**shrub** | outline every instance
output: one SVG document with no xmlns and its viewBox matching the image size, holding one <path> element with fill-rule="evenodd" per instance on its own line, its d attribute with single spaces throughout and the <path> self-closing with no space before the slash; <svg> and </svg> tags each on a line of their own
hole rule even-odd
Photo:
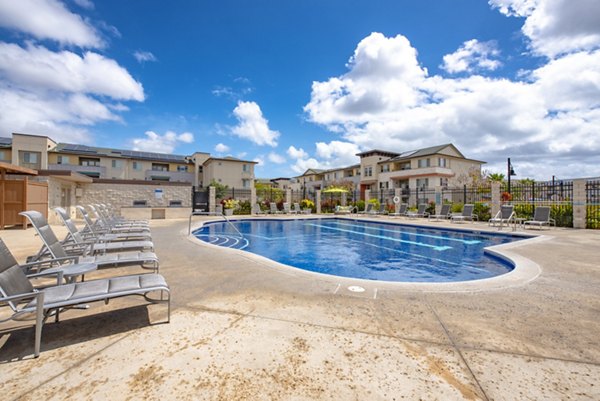
<svg viewBox="0 0 600 401">
<path fill-rule="evenodd" d="M 372 198 L 367 201 L 371 204 L 373 204 L 373 208 L 376 210 L 378 210 L 380 207 L 380 203 L 377 199 L 373 198 Z"/>
<path fill-rule="evenodd" d="M 434 215 L 436 213 L 435 206 L 436 206 L 435 202 L 431 201 L 431 203 L 430 201 L 427 208 L 426 209 L 426 213 Z"/>
<path fill-rule="evenodd" d="M 355 205 L 359 211 L 364 211 L 365 209 L 365 201 L 363 200 L 358 200 L 358 201 L 354 203 L 354 207 Z"/>
<path fill-rule="evenodd" d="M 463 203 L 454 203 L 451 208 L 451 213 L 461 213 L 463 209 Z"/>
<path fill-rule="evenodd" d="M 474 202 L 474 209 L 473 213 L 477 215 L 479 219 L 479 221 L 488 221 L 491 217 L 490 208 L 489 204 L 480 202 L 476 202 L 475 204 Z"/>
<path fill-rule="evenodd" d="M 235 210 L 234 211 L 234 215 L 240 215 L 251 214 L 251 204 L 249 200 L 245 200 L 247 201 L 240 201 L 237 209 Z"/>
<path fill-rule="evenodd" d="M 315 203 L 312 201 L 308 199 L 303 199 L 300 203 L 301 208 L 304 209 L 311 209 L 311 210 L 313 213 L 317 211 L 316 210 Z"/>
</svg>

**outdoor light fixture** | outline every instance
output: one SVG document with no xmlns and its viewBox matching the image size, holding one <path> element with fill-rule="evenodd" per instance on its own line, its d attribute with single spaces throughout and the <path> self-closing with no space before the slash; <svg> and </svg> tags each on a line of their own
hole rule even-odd
<svg viewBox="0 0 600 401">
<path fill-rule="evenodd" d="M 511 176 L 516 176 L 516 174 L 511 163 L 511 161 L 509 157 L 508 160 L 507 164 L 508 170 L 508 191 L 507 191 L 510 195 L 511 191 Z"/>
</svg>

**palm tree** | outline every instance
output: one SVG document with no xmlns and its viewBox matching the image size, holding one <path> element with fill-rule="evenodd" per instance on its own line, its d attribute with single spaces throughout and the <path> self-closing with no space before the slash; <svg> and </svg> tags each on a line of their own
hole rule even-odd
<svg viewBox="0 0 600 401">
<path fill-rule="evenodd" d="M 505 175 L 501 173 L 489 173 L 487 177 L 489 181 L 494 182 L 500 182 L 504 181 Z"/>
</svg>

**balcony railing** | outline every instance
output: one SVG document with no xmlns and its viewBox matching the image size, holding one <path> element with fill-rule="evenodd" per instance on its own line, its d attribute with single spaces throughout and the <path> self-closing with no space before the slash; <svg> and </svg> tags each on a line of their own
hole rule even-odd
<svg viewBox="0 0 600 401">
<path fill-rule="evenodd" d="M 99 174 L 99 178 L 106 178 L 106 167 L 100 166 L 85 166 L 66 164 L 49 164 L 48 167 L 49 170 L 74 171 L 82 174 L 87 173 Z"/>
<path fill-rule="evenodd" d="M 175 182 L 188 182 L 193 183 L 194 179 L 194 174 L 190 172 L 175 172 L 165 171 L 145 170 L 145 180 L 161 180 Z"/>
</svg>

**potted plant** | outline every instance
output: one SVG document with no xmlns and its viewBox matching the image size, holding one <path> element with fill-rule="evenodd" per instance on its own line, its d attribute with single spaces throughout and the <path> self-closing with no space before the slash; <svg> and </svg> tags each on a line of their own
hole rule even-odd
<svg viewBox="0 0 600 401">
<path fill-rule="evenodd" d="M 222 202 L 224 210 L 224 214 L 227 216 L 232 216 L 233 214 L 234 209 L 238 208 L 239 203 L 240 202 L 234 199 L 227 199 Z"/>
</svg>

